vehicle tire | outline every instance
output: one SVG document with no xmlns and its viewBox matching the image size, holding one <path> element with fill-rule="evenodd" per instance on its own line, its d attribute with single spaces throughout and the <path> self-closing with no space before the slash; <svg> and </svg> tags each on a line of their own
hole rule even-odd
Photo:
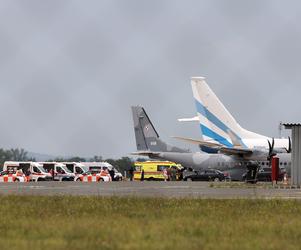
<svg viewBox="0 0 301 250">
<path fill-rule="evenodd" d="M 78 182 L 81 182 L 81 179 L 79 178 L 78 177 L 76 181 Z"/>
<path fill-rule="evenodd" d="M 100 182 L 104 182 L 103 178 L 101 178 L 97 181 Z"/>
<path fill-rule="evenodd" d="M 17 178 L 13 181 L 15 182 L 19 182 L 21 181 Z"/>
<path fill-rule="evenodd" d="M 216 177 L 215 179 L 214 177 L 214 182 L 219 182 L 220 180 L 220 179 Z"/>
</svg>

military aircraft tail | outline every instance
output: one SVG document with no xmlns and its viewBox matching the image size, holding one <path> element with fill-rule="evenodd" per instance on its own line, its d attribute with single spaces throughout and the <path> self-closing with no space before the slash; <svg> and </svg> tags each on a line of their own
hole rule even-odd
<svg viewBox="0 0 301 250">
<path fill-rule="evenodd" d="M 138 151 L 142 151 L 163 152 L 188 152 L 188 151 L 177 147 L 171 146 L 164 142 L 159 138 L 159 135 L 143 107 L 139 106 L 132 106 L 132 114 L 134 123 L 134 127 L 136 142 L 136 146 Z"/>
</svg>

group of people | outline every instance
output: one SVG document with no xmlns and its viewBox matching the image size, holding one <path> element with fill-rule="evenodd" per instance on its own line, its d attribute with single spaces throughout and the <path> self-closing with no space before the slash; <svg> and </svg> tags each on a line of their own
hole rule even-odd
<svg viewBox="0 0 301 250">
<path fill-rule="evenodd" d="M 177 175 L 179 180 L 180 180 L 182 175 L 180 174 L 182 173 L 180 169 L 179 171 L 176 167 L 172 167 L 170 168 L 164 168 L 163 172 L 164 180 L 165 181 L 176 181 L 177 179 Z"/>
</svg>

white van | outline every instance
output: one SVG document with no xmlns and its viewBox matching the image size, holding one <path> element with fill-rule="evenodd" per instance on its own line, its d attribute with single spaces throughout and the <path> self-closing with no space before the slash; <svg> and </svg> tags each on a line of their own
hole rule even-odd
<svg viewBox="0 0 301 250">
<path fill-rule="evenodd" d="M 52 177 L 53 180 L 56 181 L 74 181 L 75 175 L 75 174 L 70 171 L 66 166 L 65 164 L 57 162 L 39 162 L 47 172 L 49 172 Z"/>
<path fill-rule="evenodd" d="M 94 171 L 105 172 L 110 173 L 108 172 L 112 170 L 114 171 L 114 175 L 112 179 L 112 181 L 121 181 L 122 179 L 123 178 L 121 173 L 113 166 L 110 163 L 106 162 L 82 162 L 80 163 L 89 168 L 89 171 Z"/>
<path fill-rule="evenodd" d="M 9 161 L 4 162 L 3 171 L 6 171 L 11 168 L 16 168 L 14 169 L 19 170 L 21 169 L 23 173 L 24 173 L 26 177 L 29 177 L 30 181 L 50 181 L 52 180 L 52 176 L 44 169 L 42 165 L 36 162 L 23 162 Z"/>
<path fill-rule="evenodd" d="M 110 175 L 107 173 L 102 171 L 96 170 L 98 171 L 91 171 L 89 168 L 89 167 L 82 163 L 74 162 L 63 162 L 69 170 L 75 174 L 75 181 L 92 182 L 102 182 L 102 181 L 106 182 L 111 180 Z"/>
<path fill-rule="evenodd" d="M 77 162 L 62 162 L 68 169 L 69 170 L 76 175 L 82 174 L 89 171 L 89 168 L 82 164 Z"/>
</svg>

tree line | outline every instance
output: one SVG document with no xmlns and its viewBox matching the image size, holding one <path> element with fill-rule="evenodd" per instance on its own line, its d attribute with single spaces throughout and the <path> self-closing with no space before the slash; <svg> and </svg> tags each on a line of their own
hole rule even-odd
<svg viewBox="0 0 301 250">
<path fill-rule="evenodd" d="M 124 175 L 124 173 L 129 171 L 130 169 L 134 167 L 134 162 L 137 161 L 144 161 L 147 159 L 141 158 L 136 159 L 138 160 L 134 160 L 128 157 L 122 157 L 118 159 L 113 159 L 111 158 L 107 159 L 103 159 L 103 157 L 101 156 L 95 156 L 91 158 L 76 157 L 66 158 L 56 158 L 49 161 L 60 162 L 102 162 L 102 161 L 110 163 L 113 166 L 121 173 Z"/>
<path fill-rule="evenodd" d="M 28 152 L 21 148 L 22 149 L 17 148 L 7 149 L 0 148 L 0 163 L 2 166 L 4 162 L 7 161 L 33 161 L 36 160 L 29 157 L 28 156 Z"/>
<path fill-rule="evenodd" d="M 75 157 L 65 158 L 55 158 L 48 161 L 51 162 L 51 161 L 58 162 L 99 162 L 104 161 L 109 163 L 115 167 L 120 173 L 124 174 L 124 172 L 129 170 L 130 168 L 134 167 L 134 160 L 128 157 L 122 157 L 118 159 L 105 159 L 104 160 L 102 156 L 95 156 L 91 158 L 87 158 L 76 156 Z M 33 158 L 28 157 L 28 153 L 25 149 L 21 148 L 4 149 L 0 148 L 0 167 L 2 168 L 4 162 L 7 161 L 35 161 L 35 159 Z M 143 159 L 138 159 L 138 161 L 145 161 L 145 159 L 141 158 Z"/>
</svg>

